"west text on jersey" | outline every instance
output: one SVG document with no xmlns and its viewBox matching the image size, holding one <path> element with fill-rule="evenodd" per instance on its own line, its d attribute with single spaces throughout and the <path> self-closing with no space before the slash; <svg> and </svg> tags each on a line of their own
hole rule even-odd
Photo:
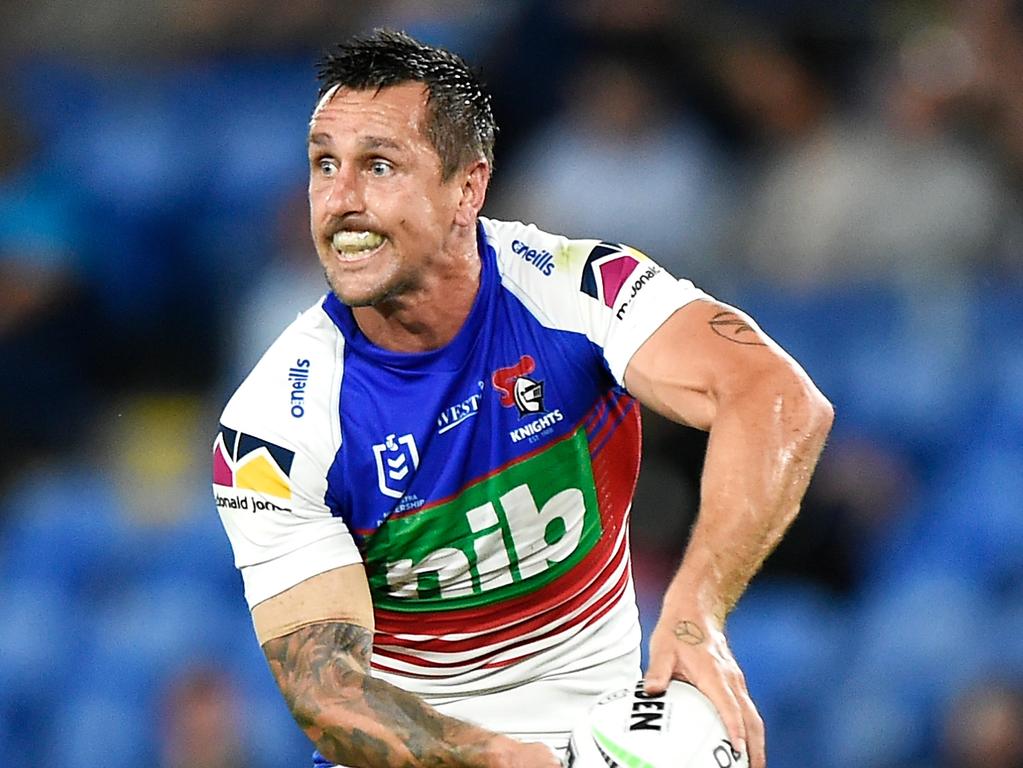
<svg viewBox="0 0 1023 768">
<path fill-rule="evenodd" d="M 437 420 L 438 434 L 442 434 L 457 426 L 468 419 L 474 416 L 479 412 L 480 402 L 482 395 L 478 393 L 474 393 L 459 403 L 442 411 Z"/>
</svg>

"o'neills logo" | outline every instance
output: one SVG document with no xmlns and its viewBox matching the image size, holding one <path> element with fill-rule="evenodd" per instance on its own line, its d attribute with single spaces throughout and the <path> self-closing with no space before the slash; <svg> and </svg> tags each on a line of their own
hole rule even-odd
<svg viewBox="0 0 1023 768">
<path fill-rule="evenodd" d="M 515 365 L 501 368 L 493 372 L 491 380 L 493 386 L 501 395 L 500 402 L 503 407 L 516 407 L 521 418 L 527 415 L 544 412 L 544 382 L 526 376 L 536 370 L 535 360 L 529 355 L 523 355 Z"/>
<path fill-rule="evenodd" d="M 296 360 L 292 367 L 288 369 L 288 380 L 290 387 L 290 413 L 293 418 L 302 418 L 305 413 L 305 390 L 308 384 L 311 361 L 305 358 L 301 358 Z"/>
<path fill-rule="evenodd" d="M 550 251 L 544 250 L 536 250 L 520 240 L 514 240 L 511 245 L 512 251 L 518 255 L 526 262 L 531 264 L 544 275 L 549 277 L 555 271 L 555 257 Z"/>
</svg>

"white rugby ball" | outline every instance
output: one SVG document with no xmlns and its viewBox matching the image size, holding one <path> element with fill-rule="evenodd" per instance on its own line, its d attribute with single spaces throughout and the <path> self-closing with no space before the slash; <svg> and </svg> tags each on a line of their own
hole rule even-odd
<svg viewBox="0 0 1023 768">
<path fill-rule="evenodd" d="M 748 756 L 739 754 L 733 749 L 722 720 L 708 698 L 691 684 L 673 680 L 663 694 L 645 694 L 642 679 L 631 690 L 624 688 L 607 692 L 600 697 L 572 732 L 566 768 L 698 768 L 748 768 Z"/>
</svg>

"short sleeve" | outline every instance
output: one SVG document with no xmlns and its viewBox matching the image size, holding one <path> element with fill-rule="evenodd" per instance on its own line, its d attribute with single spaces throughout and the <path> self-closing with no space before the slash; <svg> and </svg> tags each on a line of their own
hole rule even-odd
<svg viewBox="0 0 1023 768">
<path fill-rule="evenodd" d="M 688 280 L 676 278 L 645 254 L 627 245 L 596 240 L 571 239 L 543 232 L 532 225 L 484 219 L 489 242 L 497 253 L 504 285 L 546 326 L 582 333 L 599 348 L 608 369 L 618 384 L 623 385 L 626 366 L 640 346 L 676 311 L 692 301 L 710 297 Z"/>
<path fill-rule="evenodd" d="M 251 607 L 315 575 L 342 566 L 363 562 L 348 527 L 326 504 L 327 471 L 341 443 L 337 417 L 331 413 L 339 376 L 336 360 L 337 333 L 321 321 L 322 311 L 317 308 L 299 318 L 274 344 L 229 401 L 213 444 L 213 495 L 244 583 L 246 600 Z"/>
<path fill-rule="evenodd" d="M 581 299 L 589 336 L 601 347 L 611 373 L 619 384 L 623 384 L 626 367 L 637 350 L 674 312 L 692 301 L 709 297 L 688 280 L 675 278 L 645 254 L 626 245 L 599 242 L 591 246 L 581 268 L 579 291 L 585 298 Z"/>
</svg>

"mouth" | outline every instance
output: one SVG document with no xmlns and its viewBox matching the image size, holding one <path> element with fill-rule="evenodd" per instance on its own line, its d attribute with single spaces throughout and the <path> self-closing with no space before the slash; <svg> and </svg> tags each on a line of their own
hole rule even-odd
<svg viewBox="0 0 1023 768">
<path fill-rule="evenodd" d="M 335 232 L 331 239 L 332 246 L 341 261 L 350 263 L 366 260 L 375 254 L 386 242 L 386 238 L 381 234 L 370 231 L 346 231 Z"/>
</svg>

